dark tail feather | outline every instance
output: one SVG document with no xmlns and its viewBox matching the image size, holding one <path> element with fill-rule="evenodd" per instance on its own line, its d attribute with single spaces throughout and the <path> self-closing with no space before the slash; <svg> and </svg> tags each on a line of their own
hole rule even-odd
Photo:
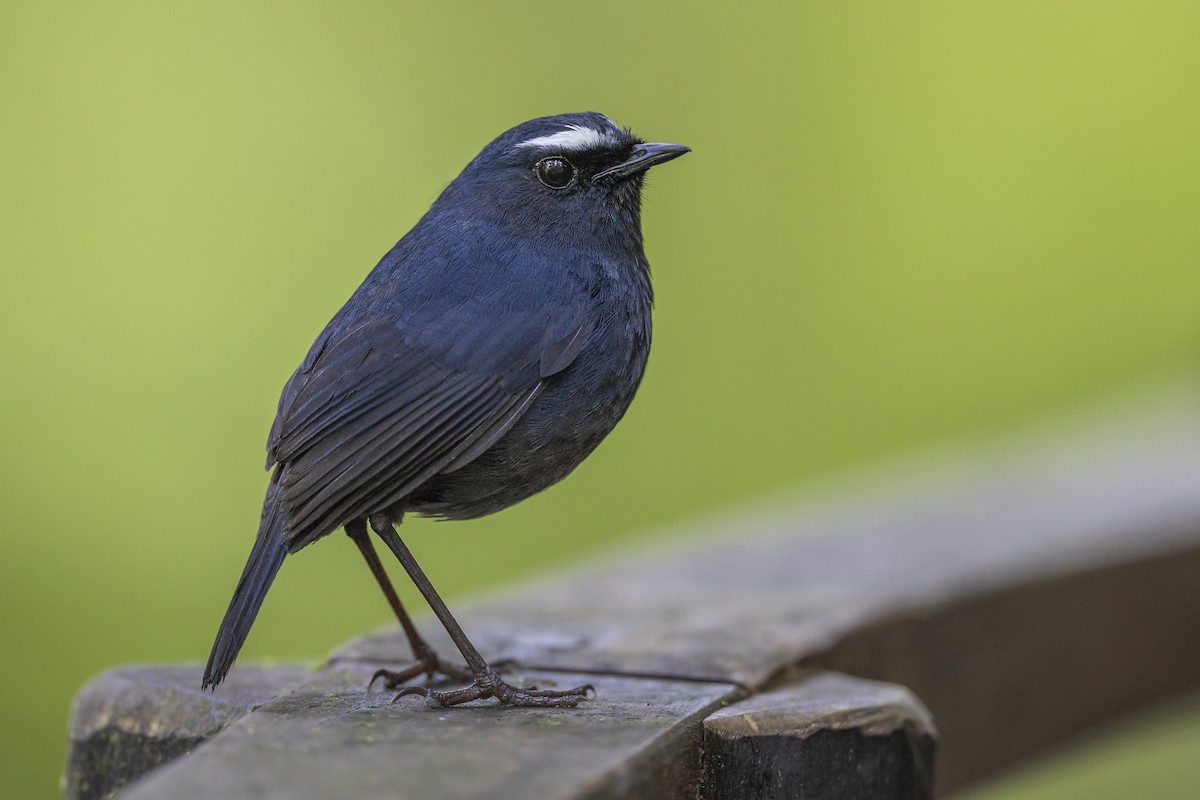
<svg viewBox="0 0 1200 800">
<path fill-rule="evenodd" d="M 278 482 L 273 479 L 265 498 L 258 536 L 219 629 L 205 669 L 201 688 L 215 688 L 226 676 L 245 640 L 266 595 L 288 551 L 283 539 L 283 516 L 278 503 Z"/>
</svg>

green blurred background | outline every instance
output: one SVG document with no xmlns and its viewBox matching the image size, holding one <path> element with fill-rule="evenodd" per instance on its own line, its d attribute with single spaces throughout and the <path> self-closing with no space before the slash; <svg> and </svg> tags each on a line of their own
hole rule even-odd
<svg viewBox="0 0 1200 800">
<path fill-rule="evenodd" d="M 62 763 L 69 698 L 88 677 L 117 663 L 203 660 L 252 538 L 265 482 L 263 444 L 280 388 L 317 333 L 376 261 L 490 137 L 529 117 L 594 108 L 654 139 L 685 142 L 696 152 L 652 176 L 644 220 L 658 296 L 655 348 L 642 392 L 619 431 L 565 484 L 496 517 L 465 524 L 412 523 L 409 541 L 436 583 L 453 600 L 637 538 L 643 532 L 933 442 L 1007 427 L 1194 363 L 1200 354 L 1200 7 L 1191 2 L 670 4 L 631 3 L 159 3 L 6 4 L 0 13 L 2 390 L 0 765 L 7 797 L 52 797 Z M 389 617 L 353 546 L 334 536 L 288 561 L 253 631 L 244 658 L 314 658 Z M 1195 797 L 1200 783 L 1200 709 L 1132 738 L 1176 759 L 1137 774 L 1143 797 Z M 1135 745 L 1090 751 L 1072 769 L 1135 762 Z M 1116 780 L 1043 796 L 1129 797 Z M 1028 796 L 1028 784 L 987 797 Z"/>
</svg>

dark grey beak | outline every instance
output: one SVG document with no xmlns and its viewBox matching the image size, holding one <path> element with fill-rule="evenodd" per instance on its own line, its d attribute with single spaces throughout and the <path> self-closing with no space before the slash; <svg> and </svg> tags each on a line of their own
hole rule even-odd
<svg viewBox="0 0 1200 800">
<path fill-rule="evenodd" d="M 689 147 L 683 145 L 668 143 L 643 143 L 635 146 L 629 158 L 617 165 L 601 171 L 594 176 L 593 181 L 608 178 L 625 178 L 644 171 L 653 166 L 667 162 L 691 151 Z"/>
</svg>

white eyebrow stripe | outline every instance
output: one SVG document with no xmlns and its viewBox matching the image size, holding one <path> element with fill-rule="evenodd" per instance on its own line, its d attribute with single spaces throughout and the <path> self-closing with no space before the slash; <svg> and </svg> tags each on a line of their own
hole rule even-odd
<svg viewBox="0 0 1200 800">
<path fill-rule="evenodd" d="M 551 147 L 560 148 L 566 151 L 581 151 L 616 144 L 616 139 L 613 135 L 580 125 L 569 125 L 567 129 L 550 135 L 537 137 L 522 142 L 517 146 L 536 148 Z"/>
</svg>

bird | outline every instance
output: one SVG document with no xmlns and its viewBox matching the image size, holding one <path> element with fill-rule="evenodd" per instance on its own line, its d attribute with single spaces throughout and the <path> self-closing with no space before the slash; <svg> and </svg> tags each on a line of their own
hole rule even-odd
<svg viewBox="0 0 1200 800">
<path fill-rule="evenodd" d="M 404 670 L 376 672 L 390 690 L 422 674 L 466 681 L 461 689 L 406 686 L 395 696 L 423 695 L 431 705 L 450 706 L 491 697 L 506 706 L 572 707 L 590 696 L 591 686 L 549 691 L 510 685 L 475 648 L 395 530 L 407 513 L 447 520 L 475 519 L 509 507 L 561 481 L 593 451 L 625 414 L 642 379 L 650 348 L 653 293 L 641 226 L 642 191 L 647 170 L 690 152 L 686 145 L 646 142 L 599 112 L 545 116 L 516 125 L 491 141 L 440 194 L 425 215 L 389 250 L 323 330 L 283 388 L 267 443 L 269 479 L 255 542 L 217 633 L 202 679 L 202 689 L 214 689 L 225 679 L 286 557 L 341 528 L 357 546 L 409 639 L 414 661 Z M 459 650 L 467 669 L 445 662 L 421 637 L 399 600 L 368 535 L 368 526 L 400 562 Z"/>
</svg>

